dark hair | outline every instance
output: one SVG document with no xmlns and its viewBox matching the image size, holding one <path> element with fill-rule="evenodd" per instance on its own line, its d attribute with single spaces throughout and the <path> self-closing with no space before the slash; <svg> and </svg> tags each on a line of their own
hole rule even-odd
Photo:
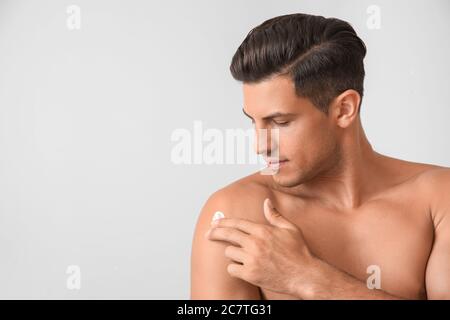
<svg viewBox="0 0 450 320">
<path fill-rule="evenodd" d="M 344 21 L 334 18 L 297 13 L 275 17 L 264 22 L 250 31 L 234 55 L 230 66 L 230 70 L 234 78 L 245 83 L 257 83 L 277 75 L 284 75 L 288 74 L 295 84 L 295 89 L 298 96 L 309 98 L 314 105 L 324 112 L 328 113 L 328 106 L 335 97 L 347 89 L 355 89 L 363 98 L 363 83 L 365 74 L 363 60 L 366 53 L 366 47 L 363 41 L 359 38 L 351 25 Z"/>
</svg>

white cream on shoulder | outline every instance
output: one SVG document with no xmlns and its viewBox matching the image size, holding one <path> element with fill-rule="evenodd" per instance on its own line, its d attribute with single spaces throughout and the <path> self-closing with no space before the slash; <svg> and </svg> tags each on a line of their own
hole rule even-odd
<svg viewBox="0 0 450 320">
<path fill-rule="evenodd" d="M 212 221 L 224 218 L 225 217 L 223 213 L 221 211 L 217 211 L 213 216 Z"/>
</svg>

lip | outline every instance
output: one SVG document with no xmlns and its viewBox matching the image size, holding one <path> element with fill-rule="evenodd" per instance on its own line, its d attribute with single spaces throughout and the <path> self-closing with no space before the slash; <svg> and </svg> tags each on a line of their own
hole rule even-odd
<svg viewBox="0 0 450 320">
<path fill-rule="evenodd" d="M 280 162 L 280 163 L 285 161 L 289 161 L 287 159 L 275 158 L 265 158 L 264 160 L 268 163 L 276 163 Z"/>
<path fill-rule="evenodd" d="M 289 161 L 287 160 L 281 160 L 279 161 L 268 161 L 268 166 L 271 167 L 279 167 L 283 165 L 287 162 Z"/>
</svg>

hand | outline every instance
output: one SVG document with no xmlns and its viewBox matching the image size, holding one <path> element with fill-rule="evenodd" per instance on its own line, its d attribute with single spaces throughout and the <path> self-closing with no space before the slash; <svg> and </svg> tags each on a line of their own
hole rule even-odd
<svg viewBox="0 0 450 320">
<path fill-rule="evenodd" d="M 225 218 L 219 219 L 212 222 L 212 228 L 205 234 L 209 239 L 230 242 L 230 246 L 226 247 L 225 256 L 236 262 L 228 265 L 227 270 L 230 275 L 242 279 L 255 285 L 272 291 L 289 294 L 297 293 L 296 286 L 301 285 L 301 279 L 312 265 L 314 259 L 307 246 L 302 233 L 300 229 L 281 215 L 272 205 L 270 200 L 266 199 L 263 206 L 264 214 L 270 225 L 256 223 L 241 219 Z"/>
</svg>

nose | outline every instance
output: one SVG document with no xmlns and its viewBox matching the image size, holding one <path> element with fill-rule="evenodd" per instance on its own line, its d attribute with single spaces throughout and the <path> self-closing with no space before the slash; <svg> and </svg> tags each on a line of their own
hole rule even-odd
<svg viewBox="0 0 450 320">
<path fill-rule="evenodd" d="M 278 144 L 279 137 L 279 133 L 278 129 L 255 128 L 255 137 L 254 142 L 255 140 L 254 148 L 257 154 L 261 154 L 267 157 L 278 156 L 279 152 L 278 153 L 279 142 Z"/>
</svg>

